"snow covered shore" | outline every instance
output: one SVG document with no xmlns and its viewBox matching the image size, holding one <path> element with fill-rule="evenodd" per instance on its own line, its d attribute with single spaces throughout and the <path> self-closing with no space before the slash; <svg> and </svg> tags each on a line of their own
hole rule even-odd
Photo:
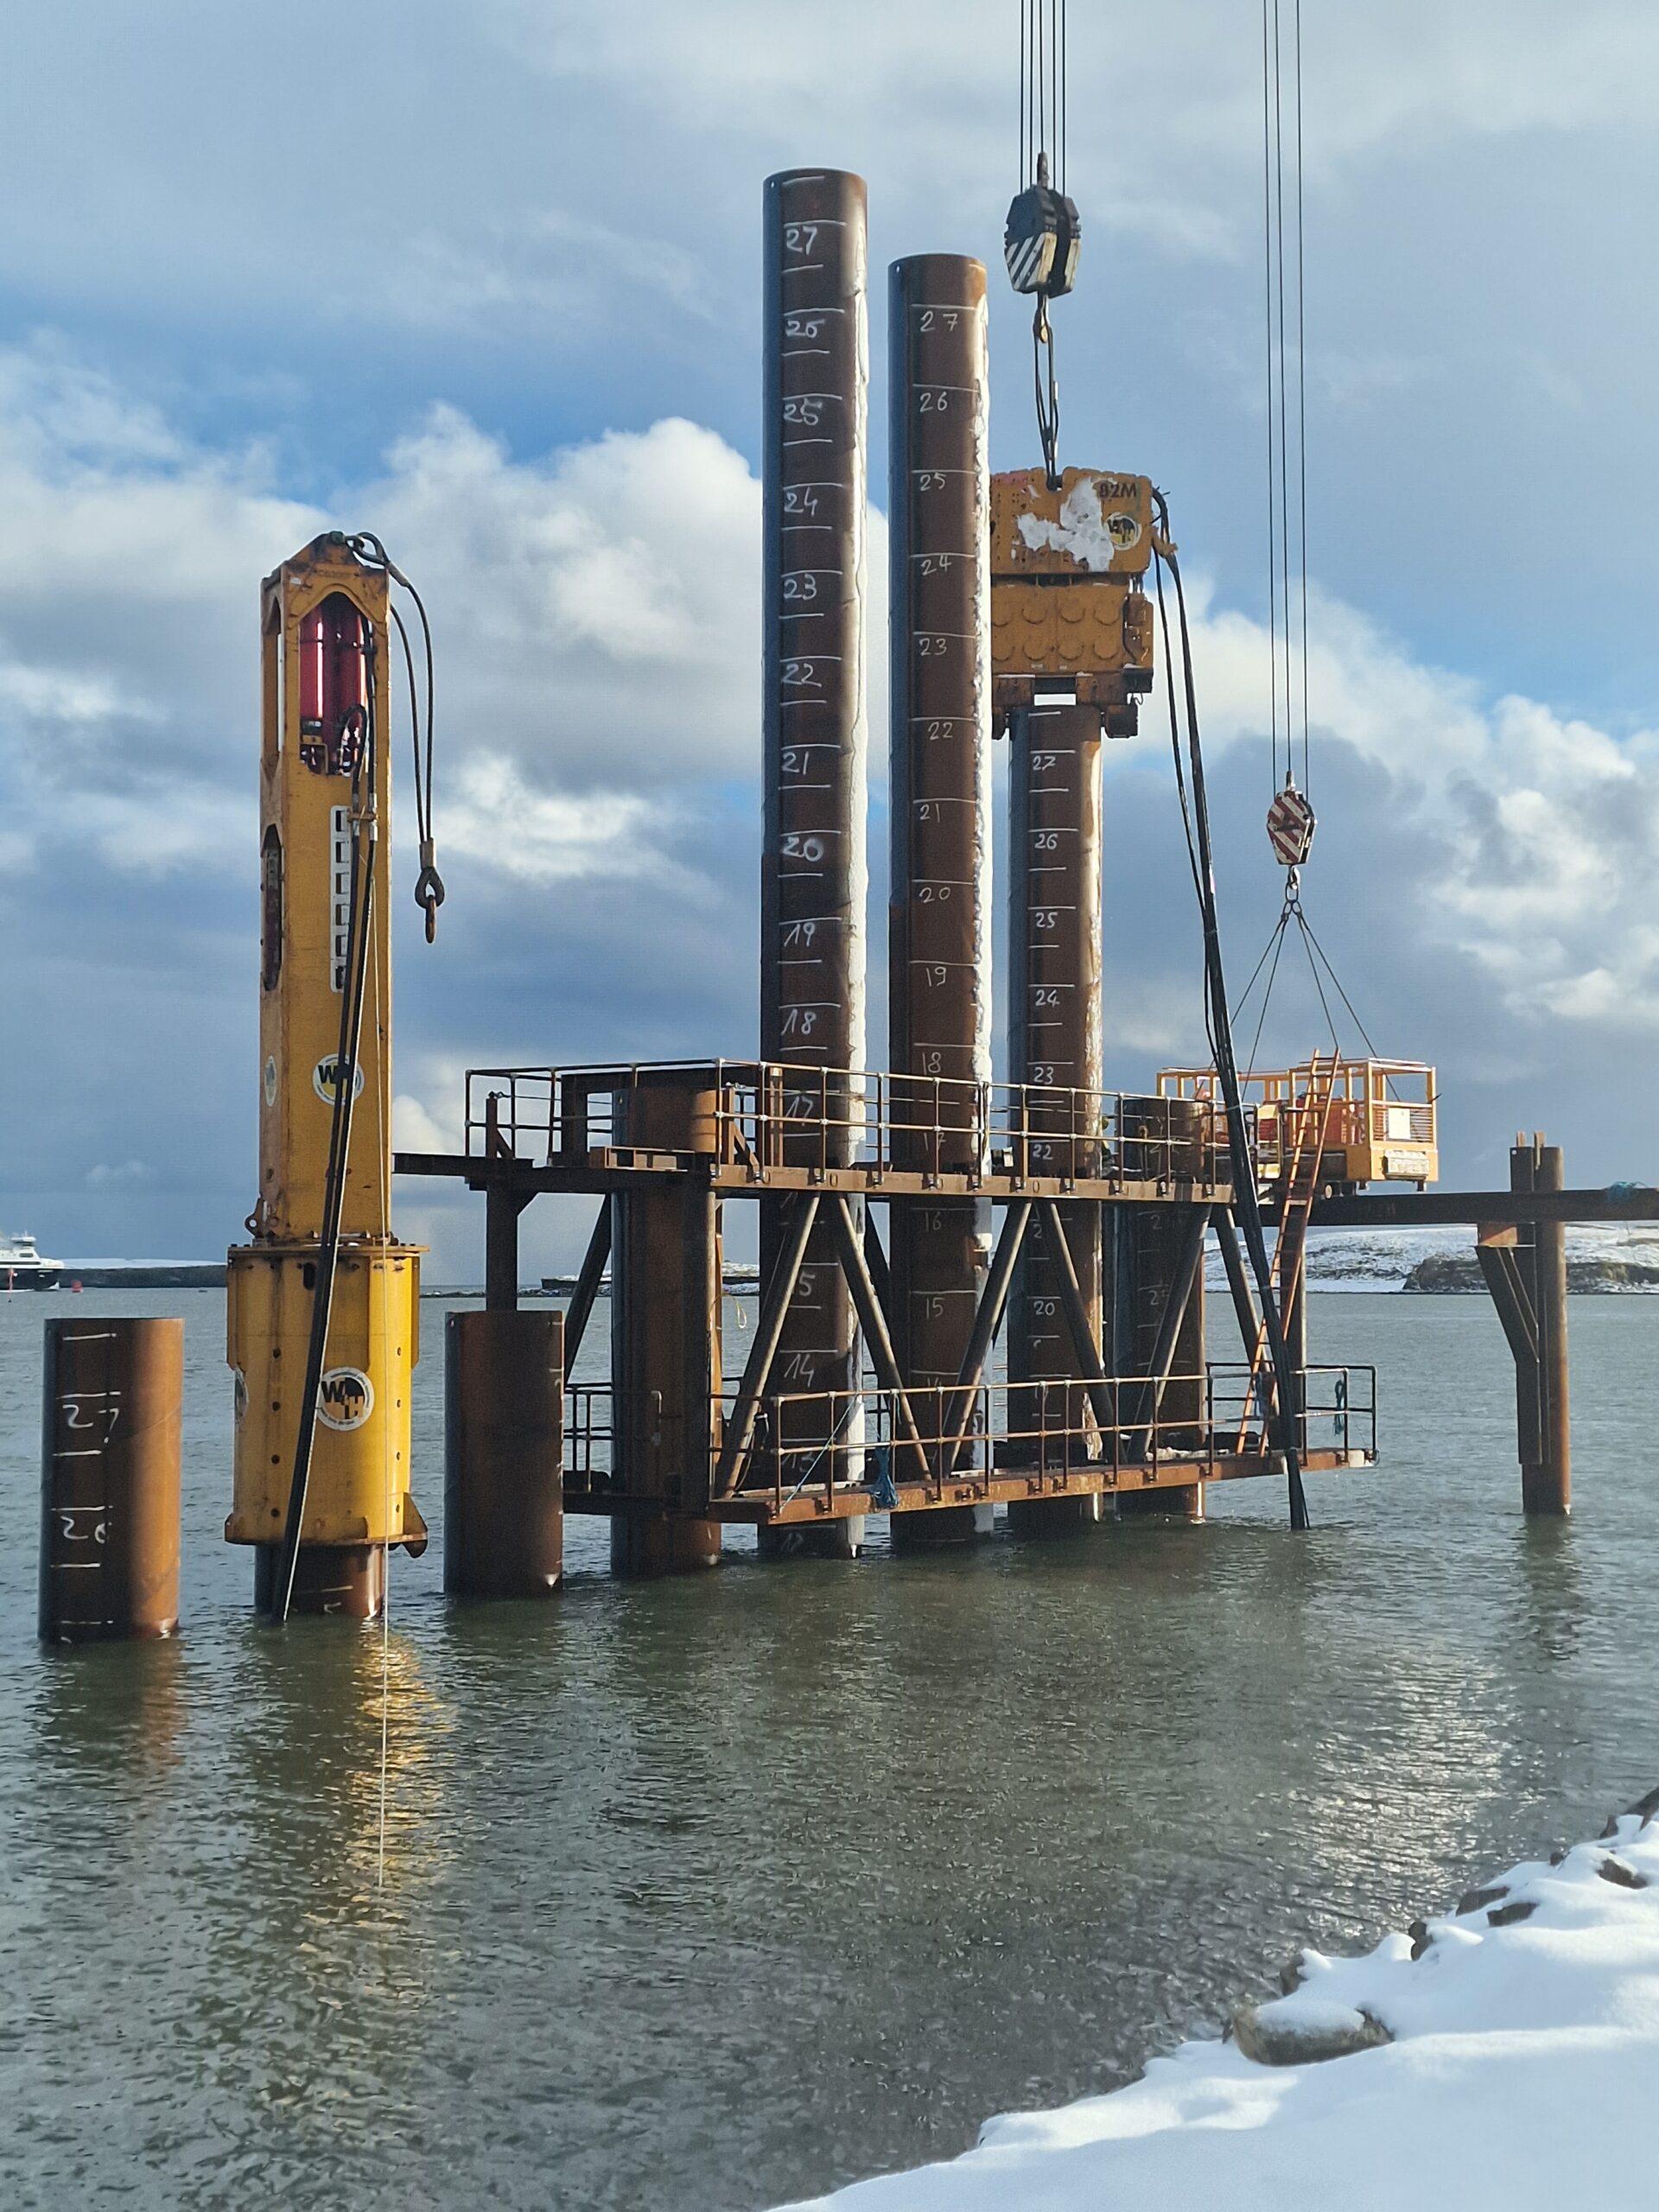
<svg viewBox="0 0 1659 2212">
<path fill-rule="evenodd" d="M 1458 1910 L 1385 1938 L 1369 1956 L 1343 1960 L 1304 1952 L 1293 1993 L 1242 2011 L 1226 2042 L 1188 2042 L 1125 2089 L 1049 2112 L 1002 2116 L 984 2126 L 976 2149 L 955 2161 L 863 2183 L 816 2202 L 841 2212 L 1106 2212 L 1156 2205 L 1197 2212 L 1573 2212 L 1596 2204 L 1659 2202 L 1652 2148 L 1659 2063 L 1659 1790 L 1611 1821 L 1601 1840 L 1520 1866 L 1464 1897 Z"/>
<path fill-rule="evenodd" d="M 1321 1291 L 1463 1290 L 1485 1292 L 1475 1257 L 1473 1230 L 1466 1226 L 1378 1230 L 1315 1228 L 1309 1234 L 1306 1264 L 1310 1283 Z M 1659 1290 L 1659 1224 L 1573 1224 L 1567 1232 L 1570 1287 L 1576 1294 L 1594 1291 L 1653 1294 Z M 1212 1246 L 1206 1268 L 1212 1288 L 1224 1285 L 1218 1251 Z"/>
</svg>

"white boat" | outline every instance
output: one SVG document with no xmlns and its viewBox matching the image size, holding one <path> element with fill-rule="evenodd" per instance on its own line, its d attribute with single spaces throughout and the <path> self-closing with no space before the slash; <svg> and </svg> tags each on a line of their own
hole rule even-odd
<svg viewBox="0 0 1659 2212">
<path fill-rule="evenodd" d="M 0 1289 L 6 1292 L 29 1290 L 54 1290 L 59 1287 L 64 1262 L 40 1255 L 35 1236 L 29 1234 L 7 1235 L 0 1231 Z"/>
</svg>

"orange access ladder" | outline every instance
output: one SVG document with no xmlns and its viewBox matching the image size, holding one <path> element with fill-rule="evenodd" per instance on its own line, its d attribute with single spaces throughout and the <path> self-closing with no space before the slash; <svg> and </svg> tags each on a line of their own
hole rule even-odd
<svg viewBox="0 0 1659 2212">
<path fill-rule="evenodd" d="M 1338 1055 L 1314 1053 L 1310 1059 L 1308 1089 L 1304 1098 L 1280 1108 L 1282 1162 L 1278 1232 L 1269 1272 L 1270 1292 L 1282 1322 L 1287 1319 L 1302 1283 L 1307 1229 L 1319 1185 L 1338 1066 Z M 1271 1367 L 1266 1318 L 1259 1325 L 1236 1444 L 1239 1452 L 1244 1449 L 1251 1412 L 1259 1401 L 1262 1378 Z"/>
</svg>

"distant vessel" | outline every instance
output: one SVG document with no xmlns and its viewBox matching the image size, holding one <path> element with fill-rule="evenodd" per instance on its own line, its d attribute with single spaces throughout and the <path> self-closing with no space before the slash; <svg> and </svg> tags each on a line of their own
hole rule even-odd
<svg viewBox="0 0 1659 2212">
<path fill-rule="evenodd" d="M 8 1292 L 17 1290 L 54 1290 L 59 1287 L 64 1266 L 60 1261 L 43 1256 L 39 1252 L 35 1236 L 26 1233 L 10 1236 L 0 1232 L 0 1287 Z"/>
</svg>

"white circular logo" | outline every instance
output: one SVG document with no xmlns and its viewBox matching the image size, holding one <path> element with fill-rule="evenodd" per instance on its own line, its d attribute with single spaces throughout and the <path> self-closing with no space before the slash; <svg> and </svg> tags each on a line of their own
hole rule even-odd
<svg viewBox="0 0 1659 2212">
<path fill-rule="evenodd" d="M 1142 534 L 1140 522 L 1133 514 L 1119 511 L 1105 517 L 1105 526 L 1116 553 L 1126 552 L 1138 543 Z"/>
<path fill-rule="evenodd" d="M 274 1106 L 276 1097 L 278 1080 L 276 1064 L 273 1055 L 265 1060 L 263 1075 L 264 1098 L 267 1108 Z"/>
<path fill-rule="evenodd" d="M 317 1096 L 332 1108 L 335 1101 L 339 1083 L 340 1059 L 338 1055 L 331 1053 L 318 1062 L 314 1069 L 313 1085 Z M 354 1099 L 361 1095 L 365 1077 L 360 1059 L 353 1067 L 353 1094 Z"/>
<path fill-rule="evenodd" d="M 365 1373 L 353 1368 L 341 1367 L 327 1370 L 321 1376 L 317 1408 L 318 1419 L 326 1427 L 339 1433 L 359 1429 L 368 1420 L 375 1401 L 372 1387 Z"/>
</svg>

